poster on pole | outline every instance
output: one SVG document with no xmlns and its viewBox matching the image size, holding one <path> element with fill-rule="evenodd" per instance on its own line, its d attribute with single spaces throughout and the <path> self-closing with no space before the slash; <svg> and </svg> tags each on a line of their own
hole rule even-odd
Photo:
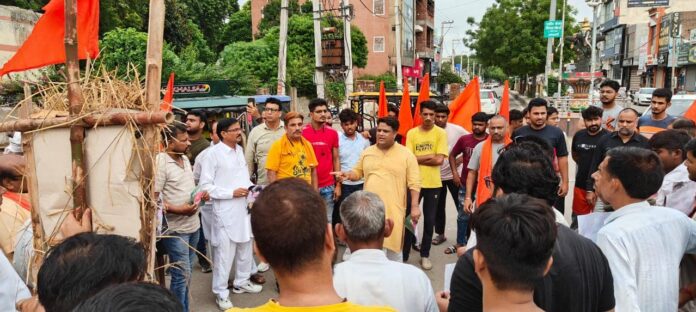
<svg viewBox="0 0 696 312">
<path fill-rule="evenodd" d="M 627 0 L 627 7 L 650 7 L 665 6 L 669 6 L 669 0 Z"/>
</svg>

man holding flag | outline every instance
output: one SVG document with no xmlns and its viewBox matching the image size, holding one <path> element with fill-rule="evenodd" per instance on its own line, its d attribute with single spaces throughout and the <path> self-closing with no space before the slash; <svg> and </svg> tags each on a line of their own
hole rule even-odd
<svg viewBox="0 0 696 312">
<path fill-rule="evenodd" d="M 471 214 L 474 209 L 472 197 L 474 186 L 476 182 L 476 200 L 477 206 L 484 202 L 491 197 L 493 188 L 490 176 L 501 150 L 510 143 L 510 139 L 507 134 L 507 120 L 499 114 L 491 118 L 488 122 L 489 135 L 487 139 L 477 144 L 473 151 L 468 164 L 468 171 L 466 179 L 465 198 L 463 206 L 465 212 Z"/>
</svg>

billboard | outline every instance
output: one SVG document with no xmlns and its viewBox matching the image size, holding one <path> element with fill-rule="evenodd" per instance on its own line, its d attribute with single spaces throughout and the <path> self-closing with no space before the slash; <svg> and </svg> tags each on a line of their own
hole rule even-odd
<svg viewBox="0 0 696 312">
<path fill-rule="evenodd" d="M 414 0 L 403 0 L 401 10 L 402 14 L 401 15 L 401 48 L 402 66 L 406 66 L 413 67 L 415 59 L 415 12 L 415 4 Z"/>
<path fill-rule="evenodd" d="M 627 5 L 629 8 L 632 7 L 650 7 L 665 6 L 669 6 L 669 0 L 627 0 Z"/>
</svg>

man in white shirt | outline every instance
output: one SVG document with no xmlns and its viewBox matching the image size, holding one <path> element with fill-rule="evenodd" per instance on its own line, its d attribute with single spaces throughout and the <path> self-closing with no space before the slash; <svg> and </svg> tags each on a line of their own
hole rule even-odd
<svg viewBox="0 0 696 312">
<path fill-rule="evenodd" d="M 676 311 L 678 307 L 679 291 L 679 265 L 685 253 L 696 253 L 696 222 L 679 211 L 652 206 L 645 200 L 657 192 L 663 180 L 664 176 L 659 157 L 650 150 L 632 147 L 617 147 L 609 151 L 596 172 L 592 174 L 597 194 L 601 200 L 610 204 L 615 210 L 604 222 L 604 226 L 598 231 L 596 243 L 606 256 L 613 275 L 616 304 L 616 311 Z"/>
<path fill-rule="evenodd" d="M 338 115 L 343 132 L 339 133 L 339 157 L 342 172 L 350 171 L 358 162 L 363 151 L 370 146 L 370 141 L 357 133 L 358 121 L 360 115 L 350 109 L 344 109 Z M 346 180 L 342 182 L 341 191 L 341 195 L 335 205 L 339 208 L 343 200 L 355 192 L 363 189 L 364 179 L 356 181 L 352 181 Z M 340 222 L 340 215 L 337 209 L 333 209 L 333 225 Z"/>
<path fill-rule="evenodd" d="M 347 197 L 340 207 L 340 212 L 343 223 L 336 225 L 336 232 L 341 240 L 346 241 L 352 253 L 348 260 L 337 265 L 334 270 L 334 287 L 340 296 L 358 304 L 367 305 L 385 305 L 390 306 L 401 312 L 433 312 L 438 311 L 430 281 L 424 272 L 411 265 L 388 260 L 383 247 L 384 238 L 391 234 L 393 226 L 393 220 L 385 219 L 385 204 L 374 192 L 358 191 Z"/>
<path fill-rule="evenodd" d="M 237 139 L 241 132 L 240 122 L 233 118 L 219 120 L 216 131 L 222 143 L 215 145 L 208 153 L 202 165 L 200 180 L 201 187 L 209 193 L 213 203 L 213 222 L 209 239 L 213 256 L 213 270 L 212 289 L 216 296 L 216 301 L 219 308 L 225 310 L 234 307 L 229 298 L 228 280 L 233 263 L 236 269 L 233 289 L 233 293 L 257 293 L 261 291 L 262 287 L 250 281 L 253 263 L 251 222 L 246 199 L 249 192 L 248 188 L 252 185 L 242 147 L 237 144 Z"/>
<path fill-rule="evenodd" d="M 444 233 L 446 224 L 446 209 L 447 195 L 448 189 L 458 212 L 460 210 L 461 202 L 459 198 L 460 189 L 454 182 L 452 170 L 456 170 L 461 171 L 463 156 L 459 156 L 456 160 L 457 168 L 451 168 L 449 161 L 445 160 L 440 167 L 440 173 L 442 184 L 439 195 L 435 219 L 435 233 L 437 236 L 433 239 L 432 244 L 437 245 L 444 243 L 447 239 Z M 449 108 L 443 104 L 438 104 L 435 110 L 435 124 L 439 127 L 444 129 L 447 135 L 448 150 L 451 151 L 461 136 L 469 134 L 465 129 L 458 125 L 447 122 L 450 112 Z"/>
<path fill-rule="evenodd" d="M 689 216 L 693 214 L 696 195 L 696 182 L 690 180 L 686 165 L 685 166 L 686 154 L 684 148 L 691 138 L 683 131 L 667 129 L 659 132 L 653 135 L 649 141 L 651 148 L 661 159 L 665 175 L 662 185 L 657 193 L 656 201 L 656 205 L 676 209 Z"/>
</svg>

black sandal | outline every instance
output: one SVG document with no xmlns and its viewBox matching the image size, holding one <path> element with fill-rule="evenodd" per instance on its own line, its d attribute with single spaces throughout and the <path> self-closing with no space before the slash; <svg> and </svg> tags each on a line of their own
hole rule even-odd
<svg viewBox="0 0 696 312">
<path fill-rule="evenodd" d="M 444 253 L 449 255 L 450 254 L 456 254 L 458 246 L 456 245 L 452 245 L 448 247 L 444 250 Z"/>
</svg>

